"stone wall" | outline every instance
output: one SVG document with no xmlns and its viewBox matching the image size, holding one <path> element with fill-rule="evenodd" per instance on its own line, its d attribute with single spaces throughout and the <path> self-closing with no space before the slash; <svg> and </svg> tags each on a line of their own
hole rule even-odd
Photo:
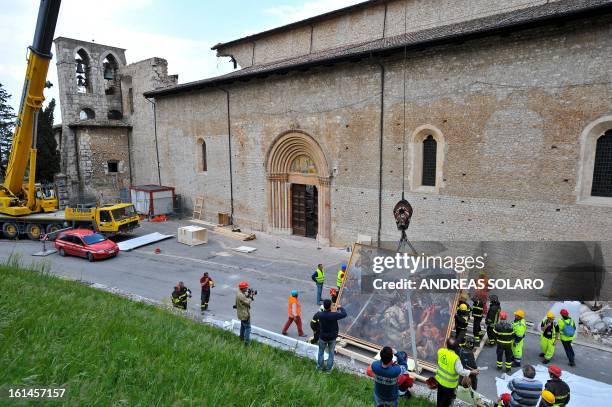
<svg viewBox="0 0 612 407">
<path fill-rule="evenodd" d="M 66 178 L 61 180 L 68 197 L 60 197 L 62 204 L 72 201 L 95 198 L 108 202 L 119 199 L 120 190 L 134 184 L 155 184 L 159 182 L 156 155 L 153 104 L 143 97 L 144 91 L 175 85 L 178 77 L 167 73 L 167 60 L 154 58 L 126 65 L 125 50 L 117 47 L 60 37 L 55 40 L 62 119 L 61 138 L 61 169 Z M 75 55 L 80 50 L 84 50 L 89 61 L 88 77 L 89 87 L 88 92 L 79 92 L 77 85 Z M 116 80 L 110 81 L 104 78 L 103 60 L 110 54 L 117 62 Z M 107 174 L 107 162 L 117 160 L 120 167 L 118 174 Z M 94 112 L 94 118 L 82 118 L 79 113 L 86 108 Z M 117 110 L 122 116 L 113 118 L 108 116 L 110 110 Z M 106 89 L 113 86 L 112 94 Z"/>
<path fill-rule="evenodd" d="M 547 3 L 555 0 L 396 0 L 385 2 L 373 2 L 370 6 L 358 8 L 344 14 L 317 21 L 310 24 L 300 25 L 278 32 L 247 39 L 217 49 L 218 56 L 233 56 L 242 68 L 254 65 L 262 64 L 333 48 L 345 45 L 358 43 L 425 29 L 469 20 Z"/>
<path fill-rule="evenodd" d="M 416 209 L 409 235 L 410 239 L 601 239 L 612 240 L 612 204 L 594 206 L 577 203 L 577 179 L 580 163 L 580 134 L 592 122 L 611 113 L 610 60 L 612 53 L 612 18 L 603 17 L 560 26 L 540 28 L 507 36 L 471 41 L 410 54 L 406 63 L 406 172 L 407 198 Z M 358 233 L 378 237 L 379 126 L 381 77 L 378 65 L 361 62 L 242 82 L 227 87 L 231 96 L 232 152 L 236 224 L 264 231 L 269 227 L 265 157 L 277 136 L 296 128 L 312 136 L 322 148 L 332 172 L 331 195 L 332 244 L 354 242 Z M 157 98 L 162 176 L 162 183 L 175 186 L 190 207 L 193 197 L 205 196 L 205 217 L 215 221 L 217 212 L 229 212 L 229 179 L 225 93 L 211 90 Z M 385 60 L 382 221 L 381 239 L 398 239 L 391 209 L 401 196 L 404 119 L 402 55 Z M 442 181 L 437 191 L 423 192 L 410 181 L 413 168 L 410 143 L 413 132 L 424 125 L 439 129 L 445 140 Z M 204 137 L 208 147 L 208 172 L 197 172 L 197 137 Z"/>
</svg>

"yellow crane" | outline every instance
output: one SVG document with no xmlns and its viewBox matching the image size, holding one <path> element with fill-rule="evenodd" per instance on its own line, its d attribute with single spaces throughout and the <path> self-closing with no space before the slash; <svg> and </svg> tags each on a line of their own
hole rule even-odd
<svg viewBox="0 0 612 407">
<path fill-rule="evenodd" d="M 45 86 L 49 64 L 52 57 L 51 47 L 60 6 L 60 0 L 41 0 L 33 43 L 29 48 L 26 76 L 22 94 L 12 143 L 11 152 L 3 185 L 0 189 L 0 213 L 12 216 L 20 216 L 43 212 L 55 212 L 58 208 L 58 203 L 55 197 L 44 193 L 35 183 L 36 155 L 36 127 L 38 114 L 44 101 L 43 90 Z M 29 162 L 28 182 L 24 184 L 25 173 Z"/>
<path fill-rule="evenodd" d="M 53 189 L 46 189 L 35 183 L 37 151 L 36 147 L 37 117 L 44 100 L 43 91 L 45 87 L 49 64 L 52 58 L 51 48 L 61 0 L 41 0 L 38 15 L 33 44 L 29 48 L 27 70 L 5 178 L 0 188 L 0 224 L 3 234 L 9 238 L 15 238 L 24 233 L 31 239 L 38 240 L 43 233 L 50 233 L 69 226 L 89 227 L 106 234 L 127 233 L 139 226 L 140 217 L 136 214 L 132 204 L 125 203 L 92 208 L 67 208 L 62 212 L 58 212 L 58 202 Z M 24 184 L 24 178 L 29 165 L 28 180 Z"/>
</svg>

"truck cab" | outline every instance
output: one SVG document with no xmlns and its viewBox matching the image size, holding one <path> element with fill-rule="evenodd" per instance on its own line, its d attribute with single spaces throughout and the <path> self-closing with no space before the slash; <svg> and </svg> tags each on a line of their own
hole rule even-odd
<svg viewBox="0 0 612 407">
<path fill-rule="evenodd" d="M 140 219 L 132 204 L 124 203 L 114 205 L 104 206 L 96 209 L 95 218 L 96 229 L 106 234 L 128 233 L 139 226 Z"/>
</svg>

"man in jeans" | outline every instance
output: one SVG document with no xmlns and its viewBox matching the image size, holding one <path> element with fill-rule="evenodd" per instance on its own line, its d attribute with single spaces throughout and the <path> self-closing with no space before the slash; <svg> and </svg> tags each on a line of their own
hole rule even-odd
<svg viewBox="0 0 612 407">
<path fill-rule="evenodd" d="M 320 333 L 318 344 L 319 348 L 317 365 L 317 369 L 329 372 L 333 370 L 334 354 L 336 339 L 338 335 L 338 320 L 345 318 L 347 315 L 346 311 L 341 307 L 334 307 L 332 310 L 332 303 L 330 299 L 325 299 L 323 303 L 324 310 L 317 313 L 316 316 L 319 321 Z M 323 365 L 324 357 L 324 353 L 327 347 L 328 351 L 328 357 L 326 370 Z"/>
<path fill-rule="evenodd" d="M 321 300 L 323 287 L 325 280 L 325 274 L 324 269 L 322 264 L 317 264 L 317 268 L 313 274 L 312 273 L 311 279 L 315 282 L 316 286 L 316 297 L 317 305 L 321 305 Z"/>
<path fill-rule="evenodd" d="M 238 290 L 236 296 L 236 302 L 235 307 L 237 311 L 237 318 L 241 321 L 240 334 L 240 340 L 244 342 L 245 345 L 249 345 L 250 339 L 251 328 L 250 321 L 250 308 L 252 300 L 247 294 L 248 287 L 249 287 L 247 282 L 244 281 L 239 283 Z"/>
</svg>

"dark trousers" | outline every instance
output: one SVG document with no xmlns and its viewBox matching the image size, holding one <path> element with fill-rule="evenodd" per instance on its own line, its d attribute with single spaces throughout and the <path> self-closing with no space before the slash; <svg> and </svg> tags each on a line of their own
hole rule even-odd
<svg viewBox="0 0 612 407">
<path fill-rule="evenodd" d="M 572 343 L 572 341 L 561 341 L 562 344 L 570 364 L 573 364 L 575 361 L 575 354 L 573 350 Z"/>
<path fill-rule="evenodd" d="M 313 339 L 309 342 L 312 344 L 318 344 L 319 338 L 319 334 L 320 334 L 319 330 L 313 330 Z"/>
<path fill-rule="evenodd" d="M 187 309 L 187 303 L 186 301 L 184 302 L 179 302 L 174 304 L 175 307 L 185 310 Z"/>
<path fill-rule="evenodd" d="M 455 337 L 457 340 L 459 344 L 463 343 L 465 336 L 467 332 L 467 328 L 456 328 L 456 332 Z"/>
<path fill-rule="evenodd" d="M 505 366 L 506 369 L 511 369 L 513 362 L 513 356 L 511 344 L 502 344 L 498 343 L 496 351 L 497 359 L 497 367 L 502 368 Z M 504 362 L 504 355 L 505 357 L 505 365 Z"/>
<path fill-rule="evenodd" d="M 250 340 L 251 328 L 250 319 L 246 320 L 241 320 L 240 333 L 239 337 L 241 341 L 242 341 L 247 345 L 249 344 Z"/>
<path fill-rule="evenodd" d="M 494 325 L 487 325 L 487 337 L 488 337 L 487 341 L 489 345 L 495 344 L 495 338 Z"/>
<path fill-rule="evenodd" d="M 201 293 L 201 310 L 207 310 L 210 297 L 210 290 L 202 290 Z"/>
<path fill-rule="evenodd" d="M 455 398 L 455 388 L 449 388 L 439 385 L 437 389 L 437 402 L 436 407 L 450 407 L 452 403 Z"/>
<path fill-rule="evenodd" d="M 482 317 L 477 317 L 475 316 L 473 320 L 473 335 L 476 340 L 480 340 L 482 336 L 481 333 L 481 327 Z"/>
</svg>

